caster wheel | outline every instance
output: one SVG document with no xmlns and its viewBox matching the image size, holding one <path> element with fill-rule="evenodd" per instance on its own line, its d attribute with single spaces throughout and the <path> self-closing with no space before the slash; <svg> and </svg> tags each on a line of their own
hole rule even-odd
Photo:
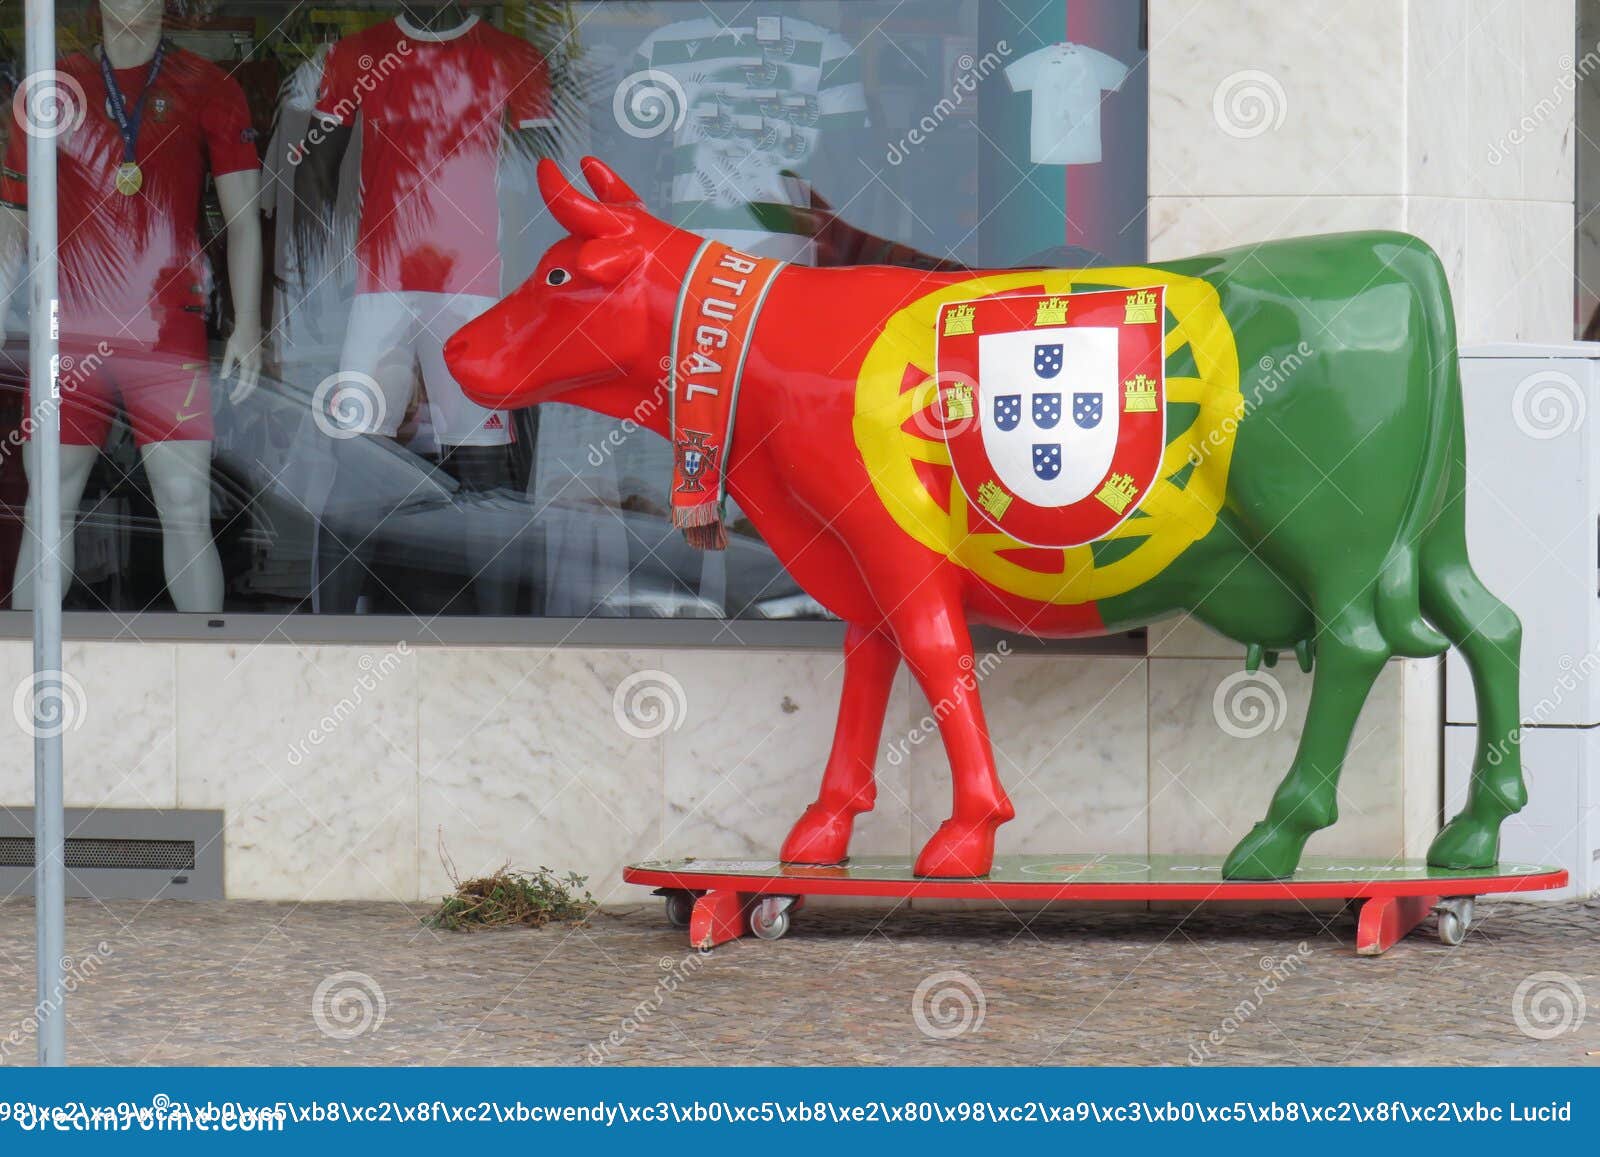
<svg viewBox="0 0 1600 1157">
<path fill-rule="evenodd" d="M 1446 945 L 1455 946 L 1463 942 L 1472 923 L 1474 903 L 1471 897 L 1442 900 L 1437 909 L 1439 939 Z"/>
<path fill-rule="evenodd" d="M 786 935 L 791 926 L 790 905 L 793 901 L 788 897 L 769 897 L 760 901 L 750 909 L 749 924 L 752 935 L 763 940 L 777 940 Z"/>
<path fill-rule="evenodd" d="M 672 891 L 665 894 L 665 913 L 669 924 L 676 928 L 685 928 L 689 926 L 696 901 L 695 895 L 687 891 Z"/>
</svg>

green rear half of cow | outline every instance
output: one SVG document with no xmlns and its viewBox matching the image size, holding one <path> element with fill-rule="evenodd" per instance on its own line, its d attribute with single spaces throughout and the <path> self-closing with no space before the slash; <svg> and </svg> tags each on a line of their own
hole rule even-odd
<svg viewBox="0 0 1600 1157">
<path fill-rule="evenodd" d="M 1516 738 L 1519 626 L 1515 615 L 1481 586 L 1466 557 L 1462 500 L 1464 474 L 1460 387 L 1450 290 L 1437 256 L 1414 236 L 1373 232 L 1283 240 L 1156 267 L 1212 284 L 1236 341 L 1244 409 L 1237 428 L 1223 509 L 1211 531 L 1145 584 L 1097 604 L 1107 628 L 1136 627 L 1183 609 L 1258 655 L 1295 647 L 1307 667 L 1316 656 L 1313 689 L 1300 749 L 1263 822 L 1235 849 L 1226 869 L 1234 878 L 1290 875 L 1309 835 L 1336 819 L 1336 781 L 1354 725 L 1374 681 L 1389 657 L 1438 655 L 1450 643 L 1461 649 L 1474 677 L 1480 723 L 1472 786 L 1466 808 L 1434 840 L 1429 861 L 1445 868 L 1488 867 L 1497 859 L 1499 824 L 1525 803 Z M 1185 415 L 1169 408 L 1169 440 L 1183 433 Z M 1169 363 L 1169 377 L 1186 371 Z"/>
</svg>

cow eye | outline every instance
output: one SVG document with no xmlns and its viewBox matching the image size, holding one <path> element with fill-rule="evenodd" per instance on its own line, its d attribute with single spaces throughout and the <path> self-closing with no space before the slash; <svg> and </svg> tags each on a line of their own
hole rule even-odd
<svg viewBox="0 0 1600 1157">
<path fill-rule="evenodd" d="M 572 278 L 570 272 L 563 268 L 557 267 L 551 269 L 547 274 L 546 280 L 548 285 L 553 286 L 559 286 L 569 281 Z"/>
</svg>

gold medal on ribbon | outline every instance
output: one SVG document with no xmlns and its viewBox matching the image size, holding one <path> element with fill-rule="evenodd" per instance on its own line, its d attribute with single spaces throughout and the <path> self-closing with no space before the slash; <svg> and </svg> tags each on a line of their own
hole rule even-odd
<svg viewBox="0 0 1600 1157">
<path fill-rule="evenodd" d="M 119 165 L 115 174 L 115 186 L 118 192 L 125 196 L 133 196 L 141 190 L 143 183 L 143 176 L 141 168 L 136 162 L 128 161 Z"/>
<path fill-rule="evenodd" d="M 137 160 L 137 141 L 145 104 L 153 89 L 170 43 L 163 38 L 157 44 L 143 88 L 131 114 L 110 61 L 102 49 L 100 56 L 100 68 L 107 95 L 107 111 L 117 126 L 124 145 L 123 160 L 115 170 L 114 185 L 120 195 L 132 197 L 141 190 L 144 177 Z"/>
</svg>

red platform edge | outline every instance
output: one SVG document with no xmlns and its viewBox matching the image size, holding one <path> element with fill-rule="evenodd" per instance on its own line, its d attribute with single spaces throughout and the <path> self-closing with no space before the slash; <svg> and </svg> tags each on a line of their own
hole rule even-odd
<svg viewBox="0 0 1600 1157">
<path fill-rule="evenodd" d="M 992 882 L 988 878 L 875 880 L 812 875 L 779 876 L 723 874 L 626 866 L 622 878 L 631 884 L 691 891 L 727 891 L 747 895 L 840 895 L 896 898 L 1113 901 L 1120 900 L 1194 900 L 1355 899 L 1410 897 L 1472 896 L 1550 890 L 1566 886 L 1570 878 L 1564 869 L 1525 875 L 1413 878 L 1400 880 L 1300 881 L 1293 880 L 1172 883 L 1038 882 Z"/>
</svg>

